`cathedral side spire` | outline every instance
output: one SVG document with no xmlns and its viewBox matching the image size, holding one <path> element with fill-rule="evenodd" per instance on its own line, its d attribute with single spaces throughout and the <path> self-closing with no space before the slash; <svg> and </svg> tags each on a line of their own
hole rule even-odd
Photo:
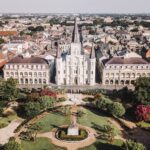
<svg viewBox="0 0 150 150">
<path fill-rule="evenodd" d="M 57 48 L 56 58 L 60 58 L 61 56 L 61 52 L 59 42 Z"/>
<path fill-rule="evenodd" d="M 78 26 L 78 22 L 77 24 L 78 19 L 76 17 L 75 22 L 73 34 L 72 42 L 75 43 L 80 43 L 80 38 Z"/>
<path fill-rule="evenodd" d="M 95 51 L 94 42 L 92 45 L 91 55 L 90 53 L 90 58 L 93 59 L 95 58 Z"/>
</svg>

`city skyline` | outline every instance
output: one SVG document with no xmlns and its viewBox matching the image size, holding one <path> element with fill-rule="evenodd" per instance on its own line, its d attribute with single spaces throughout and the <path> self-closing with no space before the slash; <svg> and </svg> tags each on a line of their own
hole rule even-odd
<svg viewBox="0 0 150 150">
<path fill-rule="evenodd" d="M 128 0 L 124 1 L 116 0 L 112 0 L 111 2 L 108 0 L 103 1 L 101 0 L 78 0 L 74 1 L 66 0 L 43 0 L 45 1 L 39 0 L 28 0 L 24 1 L 16 0 L 11 1 L 7 0 L 0 0 L 1 3 L 0 8 L 0 12 L 3 13 L 150 13 L 149 8 L 149 7 L 150 2 L 147 0 L 140 1 L 142 0 L 136 1 L 134 0 L 130 1 Z"/>
</svg>

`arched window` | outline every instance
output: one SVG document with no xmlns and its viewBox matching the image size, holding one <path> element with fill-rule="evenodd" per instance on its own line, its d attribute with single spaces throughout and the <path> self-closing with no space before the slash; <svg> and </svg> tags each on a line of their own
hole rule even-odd
<svg viewBox="0 0 150 150">
<path fill-rule="evenodd" d="M 131 76 L 133 78 L 135 78 L 135 73 L 132 73 Z"/>
<path fill-rule="evenodd" d="M 35 84 L 37 84 L 37 79 L 34 80 Z"/>
<path fill-rule="evenodd" d="M 136 82 L 133 80 L 131 80 L 131 84 L 134 84 Z"/>
<path fill-rule="evenodd" d="M 130 74 L 128 72 L 126 75 L 126 78 L 130 78 Z"/>
<path fill-rule="evenodd" d="M 34 77 L 37 77 L 37 72 L 34 72 Z"/>
<path fill-rule="evenodd" d="M 21 78 L 20 80 L 21 84 L 24 84 L 24 80 Z"/>
<path fill-rule="evenodd" d="M 33 80 L 31 78 L 30 80 L 30 84 L 33 84 Z"/>
<path fill-rule="evenodd" d="M 46 77 L 46 72 L 43 72 L 43 76 Z"/>
<path fill-rule="evenodd" d="M 39 84 L 43 83 L 42 82 L 42 79 L 39 79 Z"/>
<path fill-rule="evenodd" d="M 137 77 L 141 77 L 141 74 L 139 73 L 137 73 Z"/>
<path fill-rule="evenodd" d="M 142 77 L 146 77 L 146 74 L 144 73 L 143 72 Z"/>
<path fill-rule="evenodd" d="M 125 73 L 121 73 L 121 77 L 124 78 L 125 77 Z"/>
<path fill-rule="evenodd" d="M 40 71 L 38 74 L 39 77 L 42 77 L 42 73 Z"/>
<path fill-rule="evenodd" d="M 29 72 L 29 76 L 32 76 L 32 72 Z"/>
<path fill-rule="evenodd" d="M 14 76 L 14 72 L 11 72 L 11 76 Z"/>
<path fill-rule="evenodd" d="M 43 84 L 46 84 L 46 79 L 43 79 Z"/>
<path fill-rule="evenodd" d="M 111 73 L 111 77 L 114 77 L 114 73 Z"/>
<path fill-rule="evenodd" d="M 28 79 L 25 79 L 25 84 L 28 84 Z"/>
<path fill-rule="evenodd" d="M 129 85 L 130 81 L 128 80 L 126 80 L 125 84 Z"/>
</svg>

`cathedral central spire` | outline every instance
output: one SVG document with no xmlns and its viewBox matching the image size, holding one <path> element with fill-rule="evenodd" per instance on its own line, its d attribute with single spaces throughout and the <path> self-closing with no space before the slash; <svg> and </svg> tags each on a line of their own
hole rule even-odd
<svg viewBox="0 0 150 150">
<path fill-rule="evenodd" d="M 78 19 L 76 17 L 75 22 L 73 34 L 72 42 L 75 43 L 80 43 L 80 38 L 78 26 L 78 22 L 77 24 Z"/>
</svg>

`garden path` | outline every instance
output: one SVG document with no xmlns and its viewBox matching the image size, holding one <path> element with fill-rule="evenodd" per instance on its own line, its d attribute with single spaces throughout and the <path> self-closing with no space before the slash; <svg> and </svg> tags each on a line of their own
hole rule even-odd
<svg viewBox="0 0 150 150">
<path fill-rule="evenodd" d="M 2 145 L 8 142 L 10 137 L 12 137 L 16 134 L 14 132 L 17 127 L 21 124 L 22 120 L 18 119 L 13 121 L 6 127 L 1 129 L 0 130 L 0 145 Z"/>
</svg>

